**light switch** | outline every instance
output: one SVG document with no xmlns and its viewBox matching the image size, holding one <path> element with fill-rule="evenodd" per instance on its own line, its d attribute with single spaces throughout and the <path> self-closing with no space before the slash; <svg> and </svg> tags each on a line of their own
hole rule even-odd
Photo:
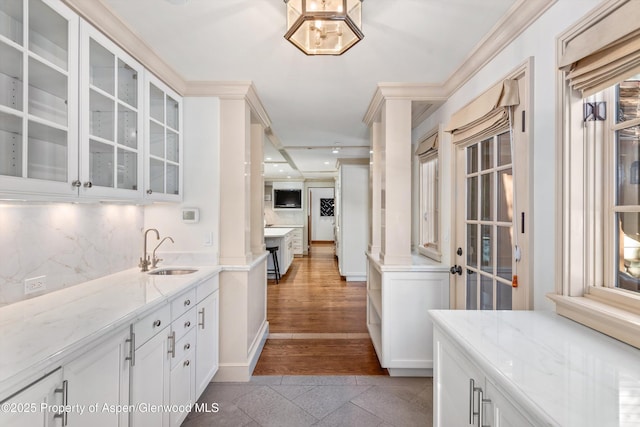
<svg viewBox="0 0 640 427">
<path fill-rule="evenodd" d="M 212 246 L 213 244 L 213 232 L 206 232 L 204 236 L 204 246 Z"/>
</svg>

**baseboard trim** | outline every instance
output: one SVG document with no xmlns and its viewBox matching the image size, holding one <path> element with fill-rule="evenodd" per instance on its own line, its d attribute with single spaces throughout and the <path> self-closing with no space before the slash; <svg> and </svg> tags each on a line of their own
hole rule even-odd
<svg viewBox="0 0 640 427">
<path fill-rule="evenodd" d="M 388 372 L 389 372 L 389 376 L 396 377 L 433 377 L 433 369 L 423 369 L 401 368 L 387 368 Z"/>
<path fill-rule="evenodd" d="M 218 371 L 211 382 L 249 382 L 269 334 L 269 323 L 265 321 L 252 347 L 249 352 L 249 356 L 246 363 L 220 363 Z"/>
<path fill-rule="evenodd" d="M 249 353 L 250 357 L 249 358 L 250 362 L 249 367 L 249 377 L 251 376 L 257 364 L 262 351 L 268 338 L 269 334 L 269 322 L 265 321 L 258 335 L 258 338 L 255 340 Z"/>
</svg>

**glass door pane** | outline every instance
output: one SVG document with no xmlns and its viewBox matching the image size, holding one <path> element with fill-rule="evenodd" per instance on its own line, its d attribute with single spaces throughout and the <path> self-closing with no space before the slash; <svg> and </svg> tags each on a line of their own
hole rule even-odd
<svg viewBox="0 0 640 427">
<path fill-rule="evenodd" d="M 114 71 L 115 65 L 115 55 L 110 52 L 96 41 L 91 38 L 90 45 L 90 84 L 95 87 L 105 92 L 110 95 L 114 95 L 115 87 L 115 75 Z"/>
<path fill-rule="evenodd" d="M 118 61 L 118 99 L 135 108 L 137 107 L 138 101 L 137 97 L 138 91 L 138 74 L 136 70 L 120 59 Z"/>
<path fill-rule="evenodd" d="M 165 179 L 164 168 L 164 162 L 154 159 L 150 159 L 150 188 L 153 192 L 164 193 L 164 183 Z"/>
<path fill-rule="evenodd" d="M 20 177 L 23 175 L 22 167 L 23 157 L 23 150 L 22 119 L 16 116 L 0 112 L 0 175 Z"/>
<path fill-rule="evenodd" d="M 90 178 L 92 185 L 106 187 L 114 187 L 114 165 L 115 153 L 113 145 L 102 143 L 91 139 L 90 144 L 90 169 L 91 173 Z"/>
<path fill-rule="evenodd" d="M 28 95 L 29 102 L 28 109 L 30 115 L 64 126 L 67 126 L 67 101 L 66 97 L 68 92 L 67 83 L 67 76 L 35 59 L 30 57 L 28 66 L 29 70 L 28 80 L 29 78 Z"/>
<path fill-rule="evenodd" d="M 69 44 L 68 25 L 68 21 L 40 0 L 29 0 L 29 50 L 35 54 L 65 71 L 68 70 L 68 48 Z"/>
<path fill-rule="evenodd" d="M 487 310 L 500 309 L 512 309 L 512 288 L 511 284 L 513 267 L 512 244 L 512 179 L 509 134 L 505 133 L 474 144 L 465 149 L 467 171 L 465 180 L 466 184 L 466 217 L 465 222 L 466 238 L 466 255 L 462 273 L 466 275 L 465 285 L 466 295 L 466 308 Z"/>
<path fill-rule="evenodd" d="M 0 35 L 1 35 L 18 44 L 23 45 L 23 0 L 4 0 L 0 2 Z"/>
<path fill-rule="evenodd" d="M 64 182 L 67 180 L 67 132 L 34 122 L 30 122 L 28 129 L 28 177 L 32 178 Z"/>
<path fill-rule="evenodd" d="M 163 91 L 158 88 L 153 84 L 150 84 L 150 117 L 158 122 L 163 124 L 165 123 L 164 116 L 164 95 Z"/>
<path fill-rule="evenodd" d="M 18 111 L 23 111 L 23 53 L 12 47 L 0 42 L 0 104 Z"/>
</svg>

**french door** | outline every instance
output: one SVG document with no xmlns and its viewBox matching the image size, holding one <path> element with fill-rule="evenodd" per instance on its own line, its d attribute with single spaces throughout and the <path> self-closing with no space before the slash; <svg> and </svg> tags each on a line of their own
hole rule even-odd
<svg viewBox="0 0 640 427">
<path fill-rule="evenodd" d="M 514 163 L 511 146 L 510 133 L 507 131 L 456 149 L 456 192 L 458 196 L 456 206 L 456 244 L 454 258 L 455 265 L 450 269 L 454 277 L 456 294 L 455 305 L 457 309 L 507 310 L 528 308 L 529 298 L 525 297 L 529 285 L 526 278 L 528 252 L 522 249 L 527 246 L 522 225 L 524 214 L 523 206 L 527 204 L 527 196 L 517 202 L 517 213 L 513 211 L 515 194 L 527 195 L 526 182 L 517 182 L 518 188 L 514 189 Z M 518 220 L 514 222 L 514 214 Z"/>
</svg>

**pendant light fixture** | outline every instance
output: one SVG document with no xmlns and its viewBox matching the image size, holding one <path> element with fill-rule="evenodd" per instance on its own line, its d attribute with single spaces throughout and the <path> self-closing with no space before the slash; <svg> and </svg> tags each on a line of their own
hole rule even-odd
<svg viewBox="0 0 640 427">
<path fill-rule="evenodd" d="M 287 31 L 284 37 L 301 50 L 308 55 L 340 55 L 361 40 L 364 36 L 361 30 L 361 14 L 362 0 L 284 0 L 287 7 Z"/>
</svg>

